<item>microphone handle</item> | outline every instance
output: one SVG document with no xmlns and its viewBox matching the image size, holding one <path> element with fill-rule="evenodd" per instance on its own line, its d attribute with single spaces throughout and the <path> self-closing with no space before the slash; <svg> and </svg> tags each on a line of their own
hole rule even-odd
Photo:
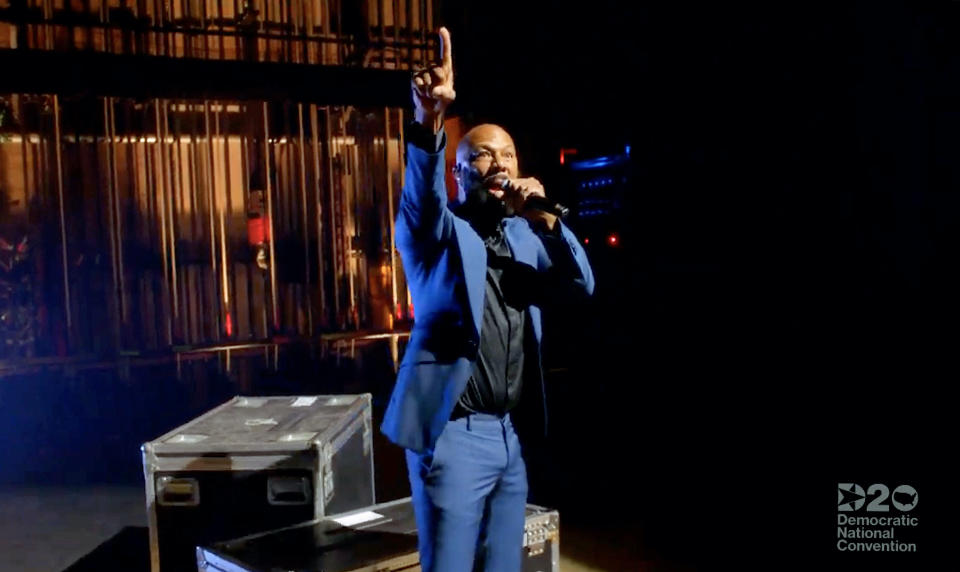
<svg viewBox="0 0 960 572">
<path fill-rule="evenodd" d="M 527 198 L 524 203 L 524 209 L 534 209 L 550 213 L 561 218 L 565 218 L 569 213 L 569 209 L 566 207 L 558 203 L 552 203 L 547 198 L 536 195 Z"/>
</svg>

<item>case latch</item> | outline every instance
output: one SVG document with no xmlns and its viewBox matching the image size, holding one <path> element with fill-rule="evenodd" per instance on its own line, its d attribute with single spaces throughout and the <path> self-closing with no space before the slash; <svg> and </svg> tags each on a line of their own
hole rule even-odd
<svg viewBox="0 0 960 572">
<path fill-rule="evenodd" d="M 370 408 L 365 408 L 363 415 L 363 433 L 362 437 L 363 445 L 363 452 L 364 456 L 369 456 L 372 439 L 372 417 Z"/>
<path fill-rule="evenodd" d="M 334 496 L 334 476 L 332 459 L 333 455 L 332 448 L 329 443 L 324 443 L 321 449 L 321 477 L 323 485 L 324 503 L 325 508 Z"/>
</svg>

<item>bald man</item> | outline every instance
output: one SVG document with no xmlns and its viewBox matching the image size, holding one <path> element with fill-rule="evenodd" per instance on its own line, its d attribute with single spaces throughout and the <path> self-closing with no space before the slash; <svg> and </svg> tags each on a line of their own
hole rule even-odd
<svg viewBox="0 0 960 572">
<path fill-rule="evenodd" d="M 381 429 L 391 441 L 405 448 L 413 503 L 418 525 L 421 566 L 425 572 L 521 571 L 525 509 L 528 490 L 526 469 L 511 415 L 526 385 L 542 391 L 543 374 L 540 362 L 541 308 L 550 303 L 593 294 L 593 273 L 577 238 L 555 215 L 530 206 L 545 197 L 543 185 L 537 179 L 520 177 L 516 147 L 510 135 L 498 125 L 484 124 L 470 130 L 459 145 L 453 170 L 458 188 L 457 202 L 446 204 L 443 115 L 454 100 L 452 54 L 449 31 L 441 27 L 441 63 L 413 76 L 414 122 L 408 127 L 406 176 L 396 223 L 396 244 L 402 258 L 417 315 Z"/>
</svg>

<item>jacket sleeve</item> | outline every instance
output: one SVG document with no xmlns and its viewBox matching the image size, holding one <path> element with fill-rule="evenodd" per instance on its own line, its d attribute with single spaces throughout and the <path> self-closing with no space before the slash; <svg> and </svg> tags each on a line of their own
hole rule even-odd
<svg viewBox="0 0 960 572">
<path fill-rule="evenodd" d="M 440 246 L 453 237 L 453 216 L 447 207 L 447 196 L 444 173 L 445 167 L 445 136 L 437 136 L 440 141 L 435 152 L 408 139 L 405 176 L 405 181 L 400 198 L 396 223 L 396 246 L 404 257 L 412 257 L 409 262 L 416 265 L 437 251 Z"/>
<path fill-rule="evenodd" d="M 558 220 L 553 231 L 542 230 L 536 232 L 543 246 L 538 263 L 538 269 L 541 276 L 539 288 L 542 293 L 541 304 L 560 304 L 583 301 L 593 295 L 595 284 L 594 275 L 585 251 L 572 231 Z"/>
</svg>

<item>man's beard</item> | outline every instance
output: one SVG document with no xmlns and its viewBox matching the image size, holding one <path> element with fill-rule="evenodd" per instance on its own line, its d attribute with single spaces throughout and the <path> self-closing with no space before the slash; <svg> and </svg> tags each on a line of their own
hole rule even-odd
<svg viewBox="0 0 960 572">
<path fill-rule="evenodd" d="M 487 234 L 504 218 L 514 214 L 511 208 L 503 201 L 494 196 L 485 187 L 477 187 L 467 192 L 464 202 L 455 209 L 456 214 L 465 219 L 481 234 Z"/>
</svg>

